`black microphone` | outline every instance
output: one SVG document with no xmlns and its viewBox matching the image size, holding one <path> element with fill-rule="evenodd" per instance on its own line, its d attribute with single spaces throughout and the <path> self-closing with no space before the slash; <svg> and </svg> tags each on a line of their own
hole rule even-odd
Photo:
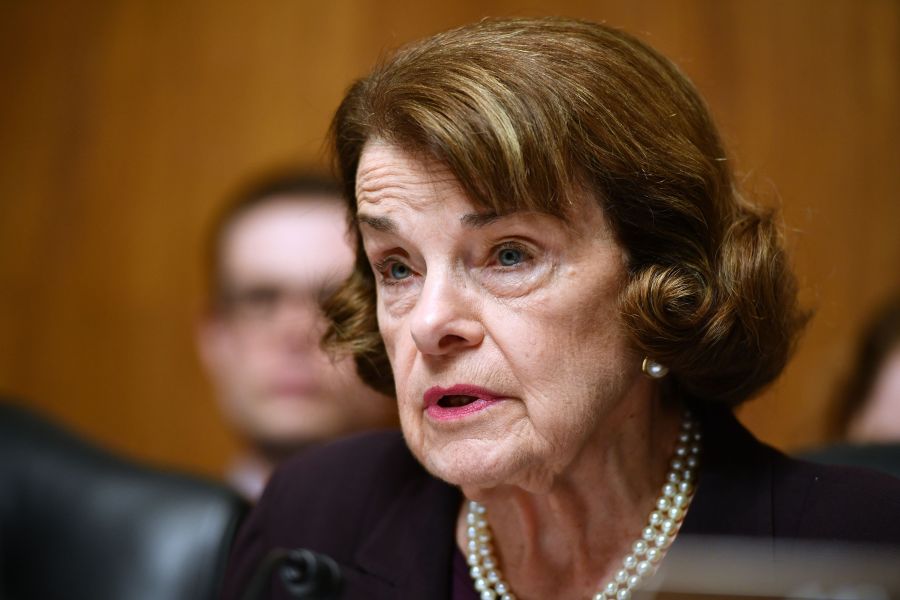
<svg viewBox="0 0 900 600">
<path fill-rule="evenodd" d="M 290 550 L 277 548 L 270 551 L 254 574 L 241 600 L 259 600 L 267 590 L 272 572 L 277 569 L 281 583 L 292 598 L 307 600 L 335 600 L 339 597 L 342 581 L 339 565 L 331 557 L 302 548 Z"/>
</svg>

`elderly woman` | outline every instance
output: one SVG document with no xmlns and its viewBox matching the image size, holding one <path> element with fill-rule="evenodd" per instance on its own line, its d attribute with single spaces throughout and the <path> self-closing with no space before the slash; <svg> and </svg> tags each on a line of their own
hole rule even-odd
<svg viewBox="0 0 900 600">
<path fill-rule="evenodd" d="M 397 396 L 403 431 L 352 438 L 308 453 L 281 468 L 239 537 L 228 576 L 227 593 L 237 598 L 265 555 L 275 547 L 305 547 L 334 557 L 343 572 L 343 598 L 627 598 L 656 570 L 679 533 L 781 537 L 900 540 L 900 481 L 795 462 L 756 441 L 730 414 L 730 408 L 752 396 L 781 372 L 803 320 L 773 214 L 739 196 L 725 152 L 702 99 L 674 65 L 635 38 L 608 27 L 577 20 L 489 20 L 434 36 L 405 48 L 351 88 L 333 120 L 334 143 L 359 244 L 355 272 L 326 308 L 333 323 L 326 341 L 355 355 L 359 372 L 372 387 Z M 877 493 L 878 503 L 857 500 L 864 493 Z M 276 583 L 272 597 L 287 597 Z"/>
</svg>

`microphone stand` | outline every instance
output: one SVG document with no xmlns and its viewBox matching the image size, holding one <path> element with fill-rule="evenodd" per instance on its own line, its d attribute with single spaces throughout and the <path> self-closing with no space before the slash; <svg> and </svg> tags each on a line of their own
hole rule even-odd
<svg viewBox="0 0 900 600">
<path fill-rule="evenodd" d="M 291 598 L 306 600 L 336 600 L 339 596 L 342 580 L 339 566 L 331 557 L 302 548 L 291 550 L 276 548 L 268 553 L 255 573 L 243 595 L 241 600 L 260 600 L 268 589 L 272 572 L 277 569 L 282 583 Z"/>
</svg>

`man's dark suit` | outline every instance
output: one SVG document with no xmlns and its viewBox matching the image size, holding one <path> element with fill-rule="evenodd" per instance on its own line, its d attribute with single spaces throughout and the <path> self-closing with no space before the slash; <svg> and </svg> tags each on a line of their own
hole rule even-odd
<svg viewBox="0 0 900 600">
<path fill-rule="evenodd" d="M 305 547 L 335 558 L 343 568 L 345 598 L 450 599 L 455 523 L 462 496 L 457 489 L 428 475 L 408 451 L 399 433 L 364 434 L 315 449 L 289 462 L 276 473 L 260 503 L 243 528 L 231 558 L 224 599 L 237 600 L 264 555 L 274 547 Z M 750 537 L 769 542 L 775 556 L 796 539 L 900 544 L 900 480 L 869 471 L 822 466 L 791 459 L 754 439 L 727 411 L 699 411 L 705 438 L 697 493 L 678 537 L 669 554 L 674 558 L 692 536 L 731 536 Z M 270 598 L 284 598 L 277 584 Z"/>
</svg>

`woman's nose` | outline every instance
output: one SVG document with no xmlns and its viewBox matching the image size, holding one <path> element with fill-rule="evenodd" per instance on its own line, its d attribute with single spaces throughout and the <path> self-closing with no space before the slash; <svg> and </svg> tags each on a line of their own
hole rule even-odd
<svg viewBox="0 0 900 600">
<path fill-rule="evenodd" d="M 473 300 L 468 298 L 463 284 L 448 277 L 434 274 L 427 278 L 411 315 L 411 334 L 419 351 L 427 355 L 447 355 L 480 345 L 484 336 L 484 329 L 477 317 L 477 307 L 473 305 Z"/>
</svg>

